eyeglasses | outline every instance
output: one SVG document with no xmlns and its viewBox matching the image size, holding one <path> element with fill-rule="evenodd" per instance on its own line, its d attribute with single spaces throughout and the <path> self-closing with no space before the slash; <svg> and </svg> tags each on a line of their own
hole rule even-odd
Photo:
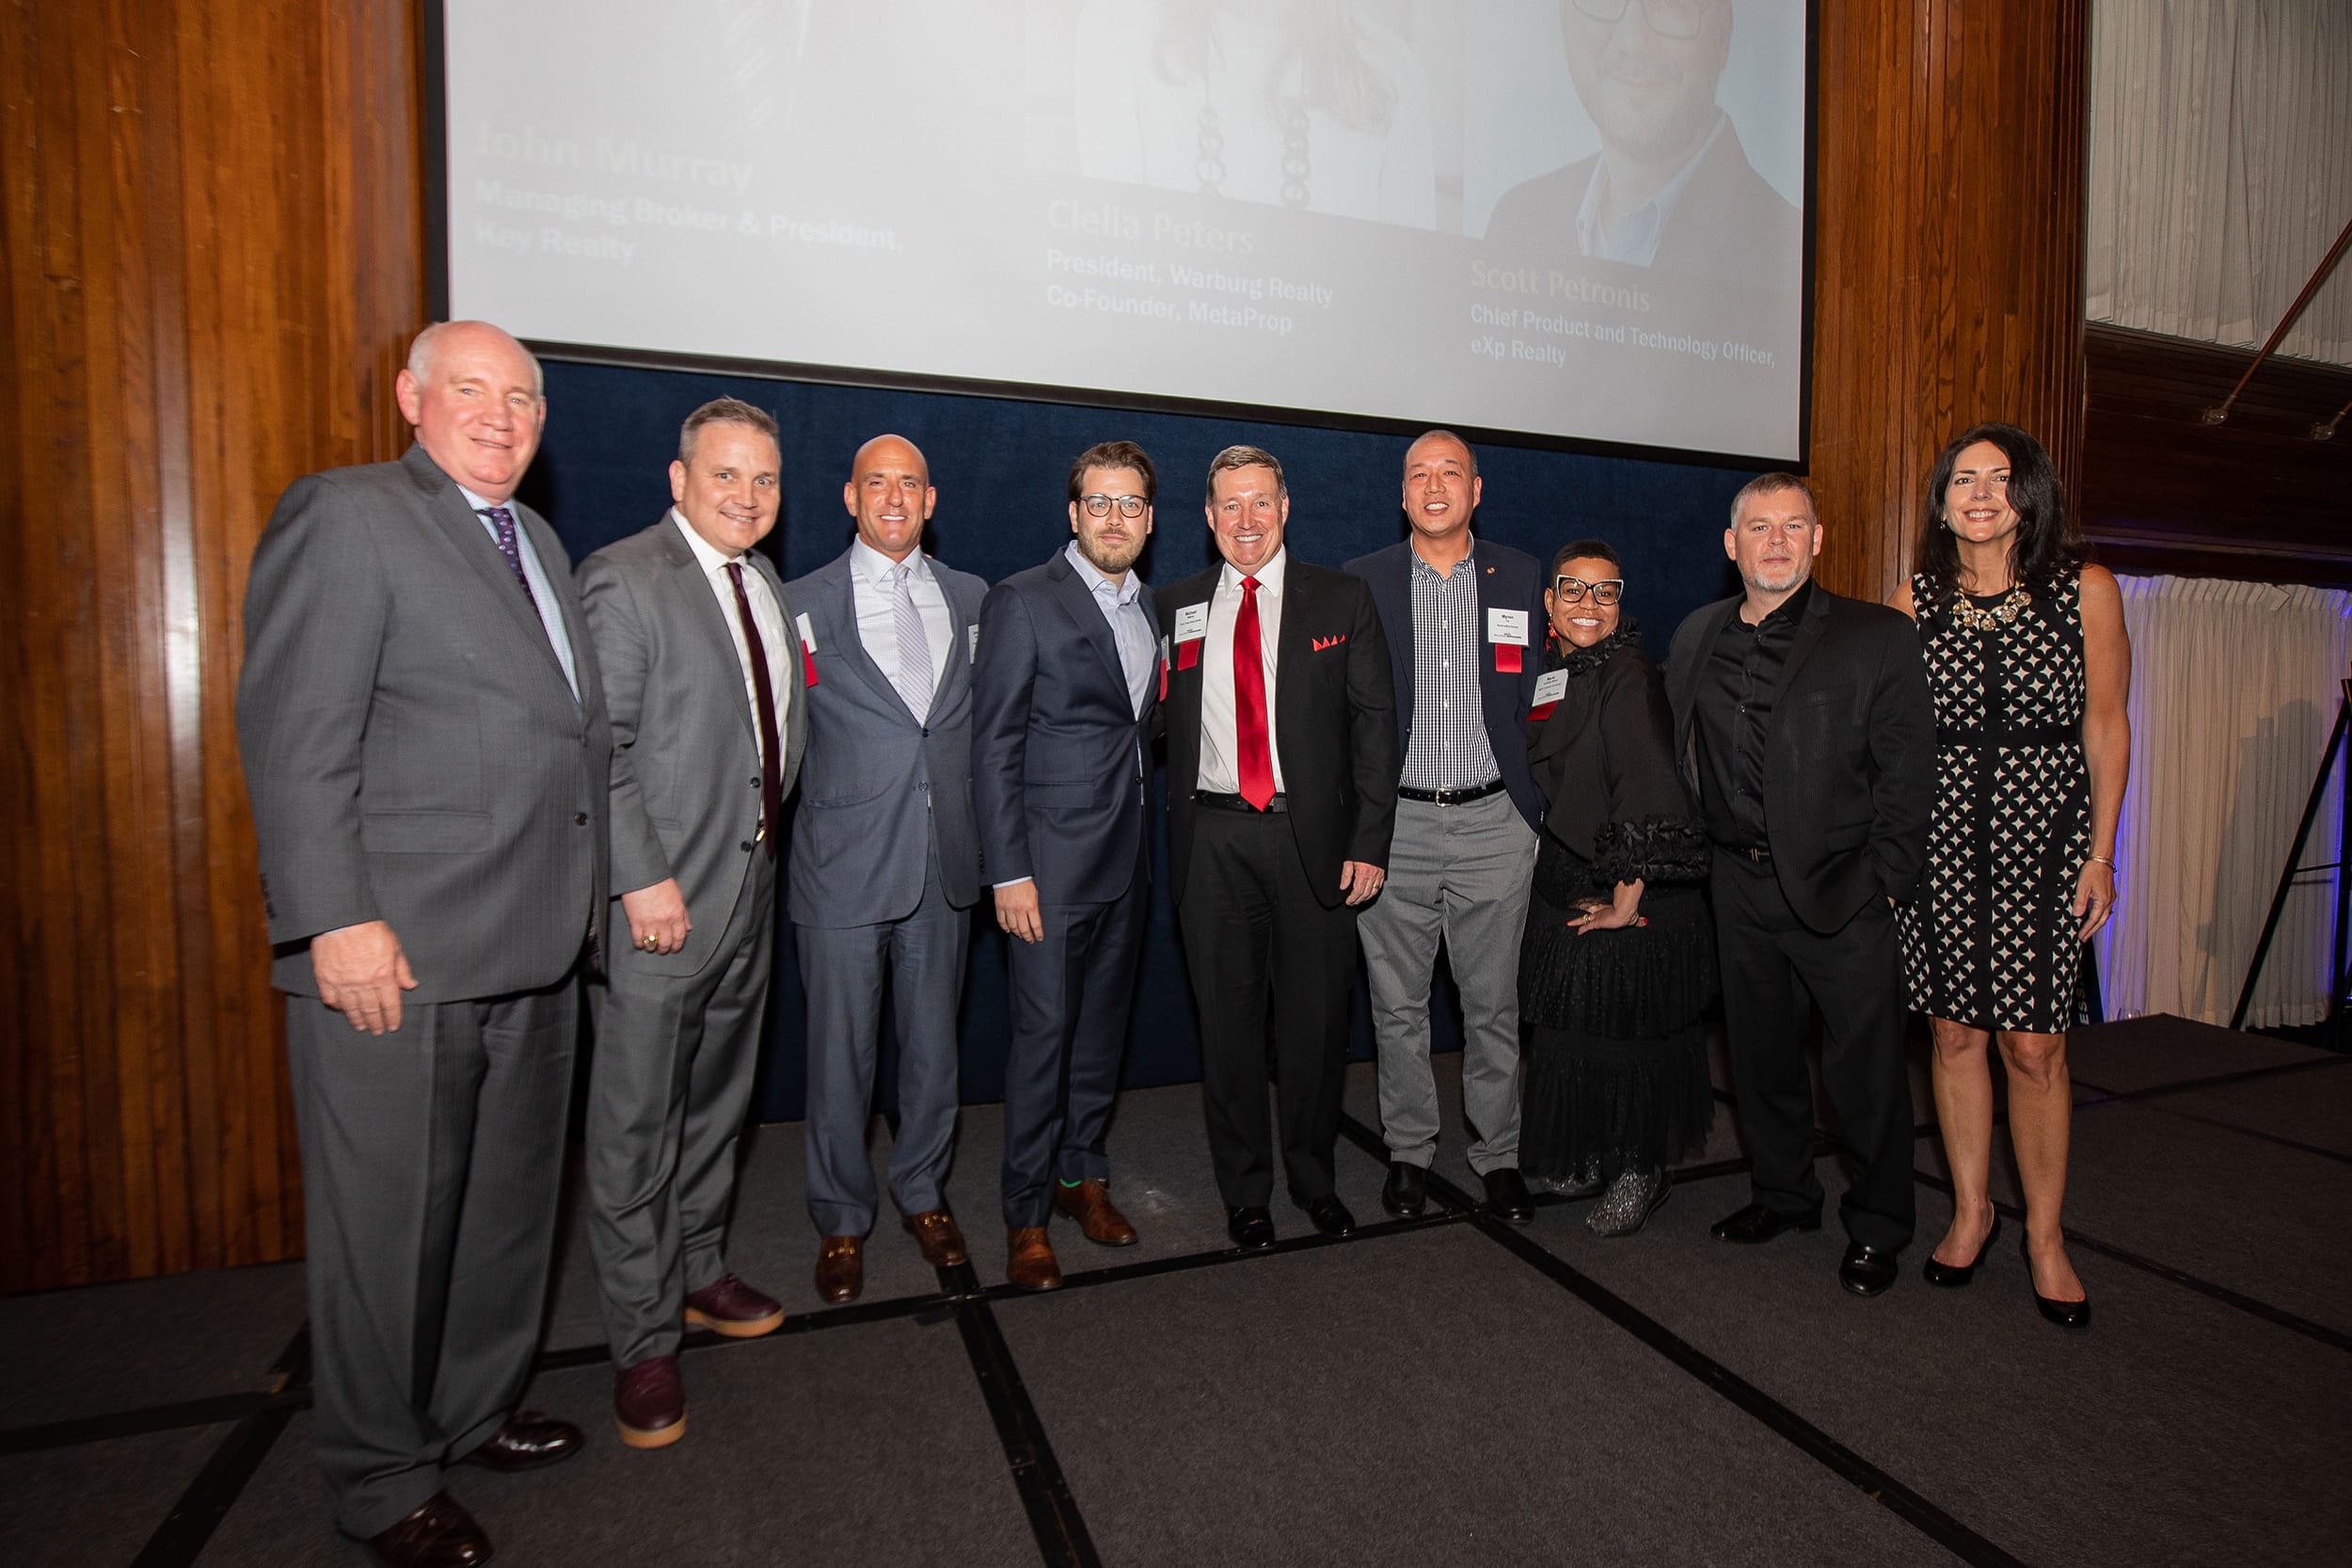
<svg viewBox="0 0 2352 1568">
<path fill-rule="evenodd" d="M 1716 0 L 1639 0 L 1650 30 L 1662 38 L 1686 40 L 1697 37 L 1703 18 L 1712 9 Z M 1575 10 L 1593 21 L 1613 24 L 1623 20 L 1634 0 L 1574 0 Z"/>
<path fill-rule="evenodd" d="M 1150 504 L 1144 498 L 1131 495 L 1115 497 L 1098 494 L 1081 497 L 1080 503 L 1089 515 L 1099 518 L 1107 516 L 1115 505 L 1121 517 L 1131 519 L 1140 517 Z"/>
<path fill-rule="evenodd" d="M 1620 601 L 1624 587 L 1624 579 L 1603 579 L 1590 583 L 1564 574 L 1555 578 L 1552 591 L 1562 601 L 1571 604 L 1581 602 L 1589 591 L 1595 604 L 1604 607 L 1615 605 Z"/>
</svg>

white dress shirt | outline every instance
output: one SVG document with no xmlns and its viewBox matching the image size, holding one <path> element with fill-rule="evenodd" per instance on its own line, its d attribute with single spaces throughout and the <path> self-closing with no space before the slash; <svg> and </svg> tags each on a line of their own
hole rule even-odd
<svg viewBox="0 0 2352 1568">
<path fill-rule="evenodd" d="M 742 555 L 727 556 L 701 536 L 674 506 L 669 517 L 682 533 L 719 607 L 742 673 L 747 705 L 756 733 L 758 706 L 748 641 L 744 636 L 731 577 L 725 568 L 732 562 L 743 562 L 742 581 L 768 666 L 778 741 L 788 733 L 786 722 L 792 691 L 790 667 L 785 662 L 795 646 L 778 601 L 761 572 Z M 766 758 L 772 737 L 759 735 L 760 756 Z M 784 753 L 778 753 L 778 775 L 785 771 Z"/>
<path fill-rule="evenodd" d="M 1132 569 L 1114 581 L 1087 559 L 1073 539 L 1065 548 L 1065 557 L 1087 587 L 1111 632 L 1130 697 L 1133 714 L 1139 718 L 1154 674 L 1154 638 L 1151 623 L 1140 604 L 1141 579 Z"/>
<path fill-rule="evenodd" d="M 515 535 L 525 579 L 530 585 L 533 607 L 576 700 L 580 695 L 575 657 L 554 591 L 514 501 L 493 502 L 461 485 L 460 492 L 496 546 L 498 526 L 485 513 L 494 506 L 505 506 L 514 517 Z"/>
<path fill-rule="evenodd" d="M 1685 166 L 1643 206 L 1619 215 L 1615 224 L 1603 228 L 1597 217 L 1610 176 L 1607 153 L 1598 158 L 1575 219 L 1580 247 L 1584 256 L 1645 267 L 1652 264 L 1663 231 L 1685 187 L 1730 121 L 1719 111 L 1715 127 Z"/>
<path fill-rule="evenodd" d="M 887 680 L 897 683 L 898 644 L 895 617 L 896 574 L 900 564 L 859 539 L 852 543 L 850 566 L 857 627 L 861 643 Z M 910 594 L 922 621 L 932 666 L 930 686 L 934 694 L 944 677 L 954 637 L 953 622 L 945 595 L 930 567 L 928 557 L 918 550 L 910 552 L 904 562 L 913 568 L 909 580 Z"/>
<path fill-rule="evenodd" d="M 1212 794 L 1239 794 L 1237 714 L 1233 678 L 1233 628 L 1243 599 L 1242 576 L 1229 562 L 1223 566 L 1209 604 L 1208 627 L 1200 657 L 1202 672 L 1202 726 L 1198 790 Z M 1286 546 L 1255 571 L 1268 739 L 1275 791 L 1285 792 L 1284 774 L 1274 719 L 1277 710 L 1278 652 L 1287 560 Z"/>
</svg>

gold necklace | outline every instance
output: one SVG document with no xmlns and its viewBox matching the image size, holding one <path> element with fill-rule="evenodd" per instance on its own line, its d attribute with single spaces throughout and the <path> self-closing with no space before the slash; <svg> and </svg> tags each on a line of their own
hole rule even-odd
<svg viewBox="0 0 2352 1568">
<path fill-rule="evenodd" d="M 1979 606 L 1964 594 L 1956 590 L 1952 599 L 1952 612 L 1955 622 L 1964 629 L 1979 633 L 1990 632 L 2013 625 L 2031 602 L 2031 595 L 2021 583 L 2011 587 L 1999 602 L 1989 608 Z"/>
</svg>

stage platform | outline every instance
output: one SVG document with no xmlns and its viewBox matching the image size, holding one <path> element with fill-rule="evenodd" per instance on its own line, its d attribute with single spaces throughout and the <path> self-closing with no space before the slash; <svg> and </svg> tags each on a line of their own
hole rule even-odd
<svg viewBox="0 0 2352 1568">
<path fill-rule="evenodd" d="M 1969 1290 L 1931 1291 L 1916 1272 L 1950 1213 L 1923 1071 L 1915 1071 L 1919 1235 L 1890 1294 L 1860 1302 L 1838 1289 L 1839 1227 L 1740 1249 L 1706 1235 L 1747 1193 L 1729 1110 L 1644 1233 L 1602 1243 L 1580 1224 L 1585 1206 L 1548 1200 L 1524 1230 L 1474 1216 L 1452 1100 L 1432 1213 L 1413 1222 L 1385 1216 L 1371 1067 L 1352 1068 L 1339 1182 L 1363 1228 L 1334 1243 L 1277 1199 L 1278 1247 L 1244 1256 L 1226 1245 L 1193 1087 L 1125 1095 L 1112 1136 L 1115 1193 L 1144 1238 L 1129 1250 L 1096 1249 L 1056 1222 L 1068 1289 L 1031 1298 L 1003 1287 L 996 1106 L 967 1108 L 949 1196 L 975 1246 L 973 1267 L 934 1275 L 891 1221 L 873 1236 L 865 1299 L 836 1309 L 815 1299 L 798 1125 L 763 1127 L 750 1142 L 731 1264 L 787 1301 L 786 1328 L 760 1341 L 688 1337 L 689 1436 L 650 1454 L 623 1449 L 610 1424 L 611 1374 L 578 1216 L 567 1222 L 532 1402 L 583 1425 L 588 1451 L 552 1471 L 509 1477 L 461 1469 L 452 1487 L 492 1532 L 501 1564 L 894 1565 L 1519 1564 L 2342 1564 L 2352 1539 L 2352 1056 L 2155 1017 L 2083 1030 L 2072 1041 L 2078 1109 L 2068 1218 L 2096 1326 L 2070 1337 L 2034 1312 L 2004 1139 L 1994 1164 L 2005 1238 Z M 301 1266 L 288 1264 L 0 1300 L 0 1562 L 28 1565 L 357 1565 L 366 1553 L 332 1536 L 310 1459 Z M 1843 1176 L 1826 1145 L 1820 1169 L 1834 1205 Z"/>
</svg>

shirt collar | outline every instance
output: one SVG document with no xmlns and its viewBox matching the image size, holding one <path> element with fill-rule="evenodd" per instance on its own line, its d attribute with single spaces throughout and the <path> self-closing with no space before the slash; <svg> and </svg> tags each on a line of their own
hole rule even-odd
<svg viewBox="0 0 2352 1568">
<path fill-rule="evenodd" d="M 1287 565 L 1287 548 L 1286 545 L 1279 547 L 1274 556 L 1249 575 L 1255 578 L 1262 593 L 1270 593 L 1279 596 L 1282 590 Z M 1229 589 L 1238 593 L 1243 574 L 1227 562 L 1222 565 L 1218 585 L 1219 592 Z"/>
<path fill-rule="evenodd" d="M 1407 550 L 1415 572 L 1425 574 L 1433 580 L 1445 583 L 1456 581 L 1456 574 L 1474 575 L 1476 548 L 1476 542 L 1474 536 L 1470 552 L 1455 566 L 1454 572 L 1441 574 L 1407 544 Z M 1466 567 L 1472 569 L 1470 573 L 1463 573 Z"/>
<path fill-rule="evenodd" d="M 1815 585 L 1814 579 L 1809 577 L 1785 601 L 1754 626 L 1754 629 L 1759 630 L 1779 619 L 1792 625 L 1802 620 L 1808 607 Z M 1744 618 L 1735 610 L 1734 616 L 1744 624 Z"/>
<path fill-rule="evenodd" d="M 742 560 L 742 555 L 728 555 L 719 550 L 696 531 L 674 506 L 668 515 L 683 535 L 700 567 L 707 575 L 718 573 L 727 565 Z"/>
<path fill-rule="evenodd" d="M 494 502 L 460 484 L 459 488 L 469 508 L 479 515 L 495 507 L 504 506 L 512 512 L 514 504 L 511 499 L 505 502 Z"/>
<path fill-rule="evenodd" d="M 879 586 L 888 586 L 900 563 L 868 546 L 862 538 L 853 541 L 851 547 L 852 569 L 870 583 Z M 930 580 L 931 577 L 927 556 L 919 550 L 911 551 L 904 563 L 912 567 L 910 580 Z"/>
<path fill-rule="evenodd" d="M 1642 207 L 1619 215 L 1616 226 L 1602 232 L 1597 215 L 1609 175 L 1609 161 L 1605 151 L 1598 157 L 1575 219 L 1580 247 L 1585 255 L 1648 264 L 1654 261 L 1657 245 L 1684 189 L 1729 123 L 1727 116 L 1719 110 L 1713 128 L 1688 162 Z"/>
<path fill-rule="evenodd" d="M 1131 568 L 1120 582 L 1115 582 L 1086 558 L 1073 538 L 1065 546 L 1064 554 L 1089 591 L 1099 595 L 1109 594 L 1120 607 L 1136 602 L 1142 585 L 1138 575 Z"/>
</svg>

